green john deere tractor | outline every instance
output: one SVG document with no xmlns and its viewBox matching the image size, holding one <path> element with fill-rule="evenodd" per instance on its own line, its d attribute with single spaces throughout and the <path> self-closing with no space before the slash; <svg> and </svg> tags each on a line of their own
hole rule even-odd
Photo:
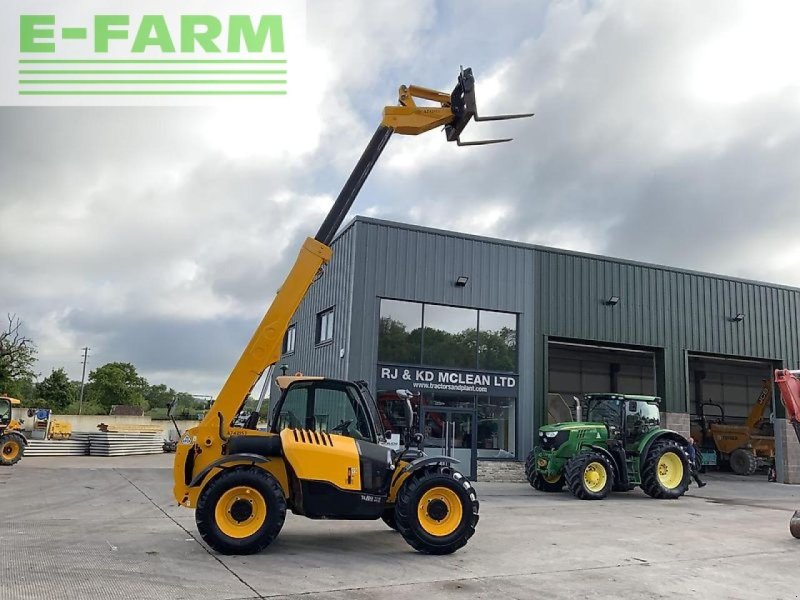
<svg viewBox="0 0 800 600">
<path fill-rule="evenodd" d="M 535 489 L 547 492 L 559 492 L 566 485 L 577 499 L 596 500 L 605 498 L 610 491 L 630 491 L 638 484 L 650 497 L 664 499 L 680 498 L 688 489 L 690 473 L 688 458 L 684 449 L 689 442 L 678 433 L 660 427 L 659 397 L 612 394 L 589 394 L 585 396 L 586 422 L 561 422 L 540 428 L 538 444 L 528 457 L 525 467 L 528 480 Z"/>
</svg>

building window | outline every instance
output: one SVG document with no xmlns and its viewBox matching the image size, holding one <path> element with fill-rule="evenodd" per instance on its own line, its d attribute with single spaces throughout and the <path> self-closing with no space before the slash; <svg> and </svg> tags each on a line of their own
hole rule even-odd
<svg viewBox="0 0 800 600">
<path fill-rule="evenodd" d="M 477 366 L 477 310 L 437 305 L 425 305 L 424 312 L 423 349 L 422 360 L 424 365 L 473 369 Z"/>
<path fill-rule="evenodd" d="M 380 361 L 414 365 L 420 365 L 421 356 L 422 316 L 422 303 L 382 299 L 380 306 L 379 340 L 378 357 Z"/>
<path fill-rule="evenodd" d="M 331 341 L 333 338 L 334 324 L 334 309 L 331 308 L 317 314 L 316 327 L 316 344 L 322 344 Z"/>
<path fill-rule="evenodd" d="M 478 421 L 477 426 L 477 455 L 478 459 L 487 458 L 495 458 L 506 459 L 515 457 L 516 409 L 516 399 L 511 397 L 479 396 L 477 404 Z"/>
<path fill-rule="evenodd" d="M 516 340 L 517 318 L 515 314 L 480 310 L 479 314 L 478 353 L 478 369 L 494 371 L 517 372 L 517 344 Z"/>
<path fill-rule="evenodd" d="M 292 324 L 287 330 L 285 334 L 283 339 L 282 350 L 283 355 L 293 354 L 295 350 L 296 334 L 296 324 Z"/>
</svg>

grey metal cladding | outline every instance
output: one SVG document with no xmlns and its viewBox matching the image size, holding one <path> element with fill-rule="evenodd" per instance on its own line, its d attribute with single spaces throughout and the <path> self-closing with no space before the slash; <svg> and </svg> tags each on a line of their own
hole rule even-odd
<svg viewBox="0 0 800 600">
<path fill-rule="evenodd" d="M 292 374 L 299 371 L 309 375 L 323 375 L 336 378 L 347 378 L 347 356 L 348 334 L 350 329 L 352 284 L 354 271 L 353 266 L 355 229 L 349 228 L 340 234 L 335 243 L 334 259 L 326 266 L 323 276 L 312 284 L 306 297 L 292 319 L 296 326 L 295 352 L 290 355 L 282 356 L 276 366 L 287 365 L 287 373 Z M 333 341 L 320 345 L 315 344 L 316 326 L 316 314 L 331 307 L 335 307 Z M 345 348 L 345 356 L 340 358 L 340 348 Z"/>
<path fill-rule="evenodd" d="M 324 278 L 315 284 L 298 313 L 297 351 L 285 360 L 292 370 L 351 379 L 365 379 L 374 387 L 380 297 L 519 313 L 519 372 L 518 433 L 523 453 L 543 417 L 547 378 L 546 341 L 549 337 L 652 348 L 658 351 L 661 389 L 668 411 L 685 411 L 687 399 L 685 368 L 686 352 L 693 352 L 766 359 L 793 368 L 800 366 L 800 289 L 667 267 L 419 227 L 362 217 L 352 220 L 333 242 L 334 258 Z M 335 343 L 328 347 L 314 348 L 315 313 L 336 304 Z M 459 288 L 453 284 L 460 274 L 470 277 L 467 286 Z M 603 303 L 611 296 L 620 297 L 613 307 Z M 742 322 L 729 321 L 737 312 L 745 315 Z M 339 359 L 340 348 L 345 347 L 345 359 Z"/>
</svg>

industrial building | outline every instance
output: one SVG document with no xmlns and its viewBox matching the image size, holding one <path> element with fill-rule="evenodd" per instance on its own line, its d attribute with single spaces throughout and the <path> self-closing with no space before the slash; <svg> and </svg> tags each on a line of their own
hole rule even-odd
<svg viewBox="0 0 800 600">
<path fill-rule="evenodd" d="M 573 397 L 589 392 L 613 392 L 661 396 L 662 424 L 687 435 L 708 404 L 720 407 L 727 422 L 742 423 L 774 369 L 800 367 L 800 290 L 789 287 L 367 218 L 357 216 L 333 241 L 334 257 L 324 276 L 313 285 L 286 334 L 281 362 L 287 371 L 367 381 L 391 416 L 393 390 L 404 388 L 422 393 L 421 420 L 428 448 L 449 452 L 462 462 L 462 471 L 481 480 L 506 461 L 523 460 L 532 447 L 538 427 L 545 422 L 570 418 Z M 796 441 L 774 396 L 764 416 L 774 427 L 779 481 L 798 481 Z"/>
</svg>

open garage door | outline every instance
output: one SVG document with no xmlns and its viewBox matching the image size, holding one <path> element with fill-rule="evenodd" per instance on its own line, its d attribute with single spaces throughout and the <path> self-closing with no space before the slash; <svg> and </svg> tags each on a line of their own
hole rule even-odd
<svg viewBox="0 0 800 600">
<path fill-rule="evenodd" d="M 769 362 L 689 354 L 688 361 L 691 433 L 703 450 L 704 461 L 709 465 L 715 462 L 722 468 L 730 468 L 739 474 L 750 475 L 758 469 L 770 466 L 774 460 L 775 447 L 772 423 L 774 407 L 772 378 L 774 366 Z"/>
<path fill-rule="evenodd" d="M 586 393 L 601 393 L 608 392 L 630 394 L 655 395 L 655 358 L 652 352 L 628 348 L 607 347 L 560 341 L 551 341 L 548 345 L 548 378 L 549 384 L 548 407 L 548 423 L 575 419 L 575 397 L 580 398 Z"/>
</svg>

